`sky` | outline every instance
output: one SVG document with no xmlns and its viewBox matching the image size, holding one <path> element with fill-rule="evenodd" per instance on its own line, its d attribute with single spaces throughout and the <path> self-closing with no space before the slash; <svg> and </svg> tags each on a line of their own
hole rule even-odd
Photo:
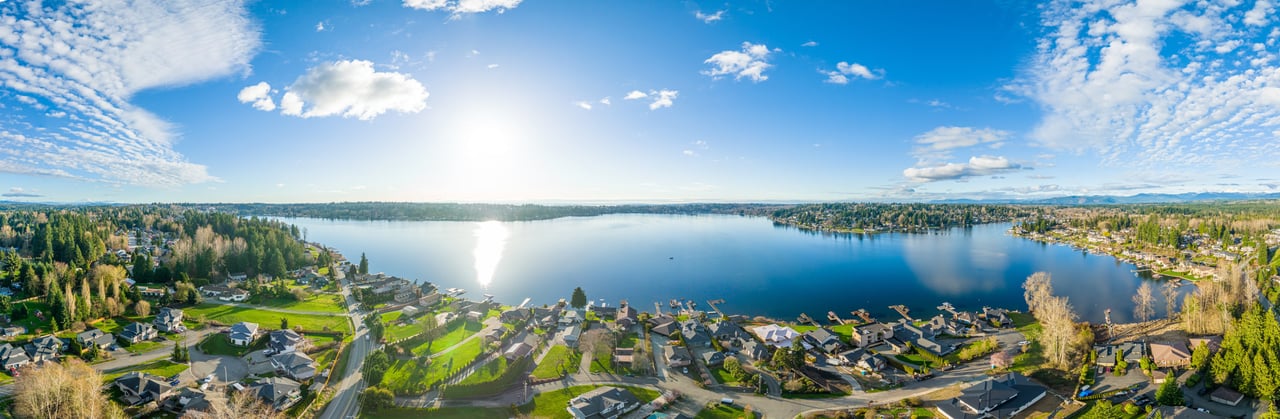
<svg viewBox="0 0 1280 419">
<path fill-rule="evenodd" d="M 1156 0 L 867 2 L 442 0 L 225 1 L 153 0 L 34 1 L 0 0 L 0 200 L 39 202 L 303 202 L 382 201 L 555 203 L 765 201 L 922 201 L 940 199 L 1034 199 L 1060 196 L 1200 192 L 1280 192 L 1280 33 L 1275 0 L 1178 1 Z"/>
</svg>

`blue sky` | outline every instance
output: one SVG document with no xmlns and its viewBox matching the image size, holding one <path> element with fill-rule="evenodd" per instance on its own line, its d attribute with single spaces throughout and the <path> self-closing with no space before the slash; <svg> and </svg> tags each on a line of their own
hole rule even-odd
<svg viewBox="0 0 1280 419">
<path fill-rule="evenodd" d="M 1280 184 L 1280 34 L 1273 2 L 1243 0 L 1214 5 L 1178 1 L 988 2 L 687 2 L 464 0 L 257 2 L 144 1 L 40 2 L 2 0 L 0 15 L 0 200 L 154 202 L 476 201 L 515 202 L 930 200 L 944 198 L 1036 198 L 1065 195 L 1208 191 L 1274 192 Z"/>
</svg>

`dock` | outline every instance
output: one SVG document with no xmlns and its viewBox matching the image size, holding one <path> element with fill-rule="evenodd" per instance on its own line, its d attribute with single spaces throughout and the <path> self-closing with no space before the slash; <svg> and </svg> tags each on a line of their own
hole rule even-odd
<svg viewBox="0 0 1280 419">
<path fill-rule="evenodd" d="M 821 327 L 821 325 L 819 324 L 806 314 L 802 312 L 797 319 L 797 322 L 803 324 L 809 324 L 814 326 Z"/>
<path fill-rule="evenodd" d="M 869 314 L 865 309 L 859 309 L 850 313 L 851 314 L 862 319 L 866 323 L 875 323 L 876 319 Z"/>
<path fill-rule="evenodd" d="M 527 305 L 531 300 L 531 298 L 527 297 L 526 297 L 519 306 L 516 307 L 522 309 L 526 307 Z"/>
<path fill-rule="evenodd" d="M 723 304 L 725 300 L 721 299 L 716 299 L 712 300 L 708 300 L 707 303 L 709 307 L 723 319 L 729 318 L 717 307 L 717 304 Z"/>
<path fill-rule="evenodd" d="M 947 302 L 943 302 L 943 303 L 935 308 L 940 311 L 947 312 L 954 316 L 957 314 L 955 307 L 951 303 Z"/>
<path fill-rule="evenodd" d="M 663 312 L 660 303 L 655 301 L 654 303 L 655 309 L 655 316 L 661 316 Z"/>
<path fill-rule="evenodd" d="M 912 322 L 916 321 L 909 314 L 909 309 L 904 305 L 893 305 L 888 307 L 899 313 L 903 317 L 907 320 Z"/>
<path fill-rule="evenodd" d="M 828 311 L 828 320 L 836 324 L 841 325 L 847 323 L 842 319 L 833 311 Z"/>
</svg>

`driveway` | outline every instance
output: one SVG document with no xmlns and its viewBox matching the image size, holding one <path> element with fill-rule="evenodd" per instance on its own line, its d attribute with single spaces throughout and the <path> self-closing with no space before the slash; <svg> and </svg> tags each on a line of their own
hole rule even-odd
<svg viewBox="0 0 1280 419">
<path fill-rule="evenodd" d="M 208 375 L 213 374 L 217 382 L 228 383 L 239 381 L 249 374 L 247 363 L 238 357 L 222 355 L 211 355 L 203 353 L 198 347 L 192 347 L 190 352 L 191 360 L 188 374 L 184 374 L 183 379 L 184 383 L 189 379 L 193 382 Z"/>
</svg>

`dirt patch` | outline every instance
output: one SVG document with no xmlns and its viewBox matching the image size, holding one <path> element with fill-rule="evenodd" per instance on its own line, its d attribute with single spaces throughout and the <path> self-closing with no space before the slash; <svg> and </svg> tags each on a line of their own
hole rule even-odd
<svg viewBox="0 0 1280 419">
<path fill-rule="evenodd" d="M 1183 329 L 1181 322 L 1168 319 L 1162 319 L 1141 323 L 1114 324 L 1112 330 L 1115 335 L 1115 342 L 1120 343 L 1140 340 L 1157 341 L 1185 341 L 1189 336 Z M 1094 331 L 1097 338 L 1101 341 L 1105 341 L 1107 337 L 1107 329 L 1105 325 L 1097 325 Z"/>
</svg>

